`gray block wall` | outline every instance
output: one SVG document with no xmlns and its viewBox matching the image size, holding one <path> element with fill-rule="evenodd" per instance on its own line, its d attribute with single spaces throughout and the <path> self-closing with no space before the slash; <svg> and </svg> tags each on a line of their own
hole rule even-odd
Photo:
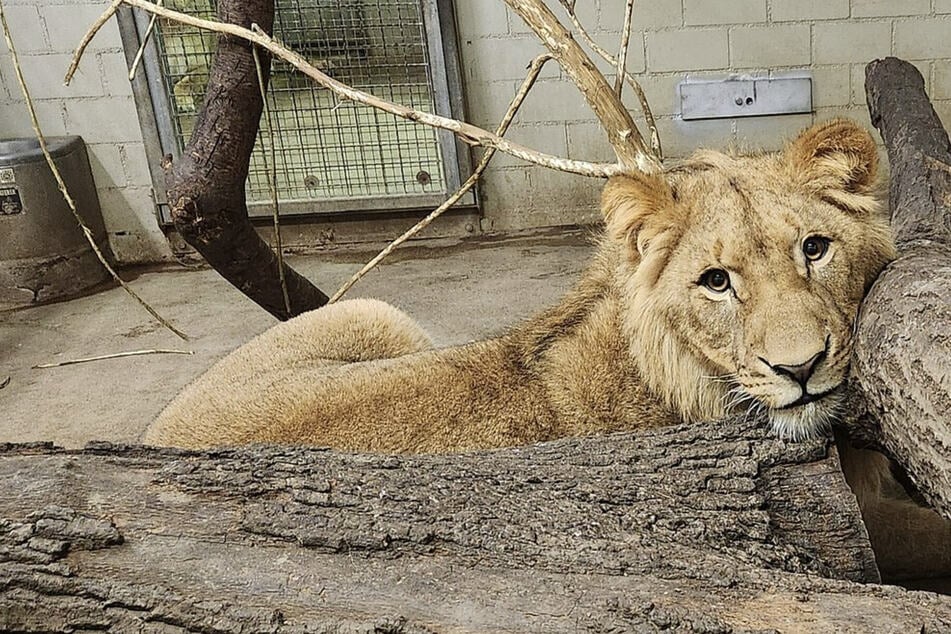
<svg viewBox="0 0 951 634">
<path fill-rule="evenodd" d="M 666 156 L 680 158 L 699 146 L 775 149 L 784 139 L 814 121 L 844 115 L 868 123 L 863 86 L 864 64 L 877 56 L 896 55 L 913 61 L 921 70 L 940 116 L 951 125 L 951 0 L 638 0 L 627 69 L 640 78 L 656 114 Z M 156 219 L 144 147 L 115 20 L 106 25 L 85 55 L 80 71 L 68 89 L 61 84 L 71 53 L 87 28 L 106 6 L 106 2 L 59 0 L 5 0 L 4 5 L 45 134 L 82 134 L 88 145 L 110 242 L 121 263 L 149 262 L 170 258 L 170 250 Z M 524 75 L 526 65 L 543 48 L 501 0 L 456 0 L 456 11 L 470 121 L 493 130 Z M 548 171 L 498 154 L 482 184 L 486 232 L 595 221 L 601 181 Z M 685 122 L 679 118 L 675 87 L 683 79 L 740 73 L 759 76 L 805 70 L 813 72 L 815 114 Z M 611 162 L 613 155 L 598 124 L 573 85 L 553 64 L 544 73 L 511 129 L 510 138 L 540 150 L 579 159 Z M 5 45 L 0 44 L 0 138 L 33 135 Z M 599 43 L 612 51 L 617 48 L 625 0 L 577 0 L 579 15 Z M 557 16 L 564 15 L 556 0 L 547 0 Z"/>
<path fill-rule="evenodd" d="M 118 30 L 114 19 L 104 27 L 85 53 L 79 70 L 68 88 L 62 84 L 73 51 L 87 29 L 108 5 L 103 2 L 4 0 L 4 10 L 43 132 L 47 135 L 78 134 L 85 139 L 111 246 L 120 262 L 129 263 L 153 262 L 171 258 L 170 248 L 155 218 L 150 175 Z M 33 137 L 28 113 L 21 95 L 7 46 L 0 45 L 0 138 Z"/>
<path fill-rule="evenodd" d="M 637 0 L 627 68 L 640 79 L 655 114 L 667 158 L 683 157 L 699 146 L 747 149 L 778 149 L 783 140 L 813 122 L 837 116 L 848 116 L 869 125 L 864 92 L 864 65 L 873 58 L 894 55 L 913 61 L 921 70 L 937 110 L 947 126 L 951 123 L 951 0 Z M 526 63 L 542 50 L 518 16 L 510 12 L 500 0 L 473 0 L 456 3 L 470 120 L 483 127 L 494 128 L 523 77 Z M 596 219 L 600 181 L 554 173 L 499 156 L 484 177 L 485 229 L 502 230 Z M 692 121 L 681 121 L 675 87 L 682 79 L 724 77 L 734 73 L 755 76 L 793 73 L 805 70 L 813 72 L 814 114 Z M 605 137 L 569 79 L 552 67 L 541 78 L 507 136 L 537 149 L 585 160 L 610 161 L 615 159 Z M 625 0 L 576 0 L 579 16 L 597 41 L 613 53 L 619 43 Z M 565 16 L 557 0 L 547 2 L 557 17 Z"/>
</svg>

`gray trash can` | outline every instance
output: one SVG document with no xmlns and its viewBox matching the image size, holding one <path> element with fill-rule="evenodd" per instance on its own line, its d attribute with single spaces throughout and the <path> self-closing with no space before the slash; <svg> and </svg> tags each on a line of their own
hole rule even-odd
<svg viewBox="0 0 951 634">
<path fill-rule="evenodd" d="M 99 262 L 73 216 L 40 149 L 38 141 L 32 138 L 0 140 L 0 310 L 73 296 L 107 279 L 109 275 Z M 92 176 L 84 142 L 80 136 L 48 137 L 47 146 L 82 217 L 103 252 L 110 257 L 96 189 Z"/>
</svg>

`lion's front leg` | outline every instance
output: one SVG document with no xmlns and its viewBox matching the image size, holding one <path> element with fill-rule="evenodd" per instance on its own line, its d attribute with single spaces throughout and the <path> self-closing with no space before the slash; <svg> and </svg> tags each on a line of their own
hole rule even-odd
<svg viewBox="0 0 951 634">
<path fill-rule="evenodd" d="M 857 498 L 880 571 L 886 581 L 919 578 L 951 576 L 951 522 L 936 512 L 920 505 L 910 498 L 892 473 L 890 460 L 881 453 L 847 446 L 847 442 L 840 442 L 839 446 L 846 478 Z"/>
</svg>

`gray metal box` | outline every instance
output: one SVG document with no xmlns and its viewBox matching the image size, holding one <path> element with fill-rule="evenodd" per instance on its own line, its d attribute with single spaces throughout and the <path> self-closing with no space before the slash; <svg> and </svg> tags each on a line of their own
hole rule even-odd
<svg viewBox="0 0 951 634">
<path fill-rule="evenodd" d="M 36 138 L 0 140 L 0 310 L 76 295 L 110 276 L 96 257 L 70 210 L 42 153 Z M 81 215 L 103 252 L 109 254 L 97 193 L 83 140 L 80 136 L 48 137 L 47 146 Z"/>
</svg>

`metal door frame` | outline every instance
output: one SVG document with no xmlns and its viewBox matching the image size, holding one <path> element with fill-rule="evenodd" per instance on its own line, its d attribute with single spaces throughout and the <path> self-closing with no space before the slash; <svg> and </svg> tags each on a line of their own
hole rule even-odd
<svg viewBox="0 0 951 634">
<path fill-rule="evenodd" d="M 151 173 L 160 223 L 167 225 L 172 223 L 160 157 L 171 155 L 174 161 L 181 153 L 172 117 L 168 88 L 164 79 L 157 45 L 153 36 L 146 45 L 138 73 L 133 81 L 133 90 Z M 281 202 L 281 216 L 289 216 L 400 212 L 438 207 L 453 192 L 457 190 L 472 171 L 469 148 L 452 133 L 446 130 L 437 130 L 446 187 L 445 193 L 411 194 L 391 196 L 338 198 Z M 453 0 L 419 0 L 426 29 L 435 114 L 465 121 L 465 112 Z M 124 6 L 117 12 L 119 28 L 127 60 L 134 56 L 147 29 L 151 14 Z M 263 201 L 248 203 L 249 215 L 255 217 L 271 216 L 271 203 Z M 478 197 L 471 191 L 453 207 L 472 209 L 478 206 Z"/>
</svg>

